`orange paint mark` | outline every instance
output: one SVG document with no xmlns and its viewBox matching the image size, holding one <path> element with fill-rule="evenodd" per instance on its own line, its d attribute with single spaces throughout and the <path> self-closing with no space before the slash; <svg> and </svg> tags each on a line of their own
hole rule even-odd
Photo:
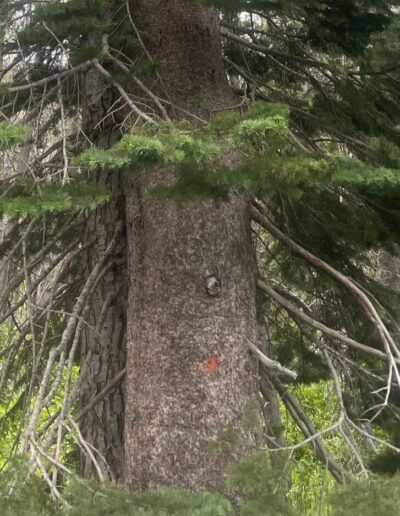
<svg viewBox="0 0 400 516">
<path fill-rule="evenodd" d="M 219 369 L 220 365 L 220 359 L 215 355 L 211 355 L 207 360 L 205 365 L 207 372 L 214 372 Z"/>
</svg>

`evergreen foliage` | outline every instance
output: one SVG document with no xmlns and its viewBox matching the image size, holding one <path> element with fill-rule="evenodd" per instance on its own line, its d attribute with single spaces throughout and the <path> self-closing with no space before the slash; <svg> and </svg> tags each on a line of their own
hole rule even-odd
<svg viewBox="0 0 400 516">
<path fill-rule="evenodd" d="M 175 489 L 166 489 L 144 493 L 132 493 L 120 487 L 86 482 L 79 479 L 70 479 L 64 489 L 64 502 L 61 506 L 51 499 L 40 480 L 33 477 L 23 483 L 24 461 L 15 462 L 12 468 L 1 474 L 0 492 L 2 501 L 2 513 L 6 516 L 44 516 L 56 514 L 68 516 L 137 516 L 141 515 L 150 516 L 225 516 L 233 514 L 231 502 L 222 495 L 204 492 L 194 496 Z M 246 501 L 240 503 L 238 515 L 246 516 L 293 516 L 302 514 L 294 509 L 279 492 L 279 484 L 266 454 L 258 454 L 236 467 L 230 479 L 229 486 Z M 368 480 L 355 481 L 342 488 L 336 487 L 327 498 L 328 504 L 324 513 L 330 516 L 351 516 L 356 515 L 375 516 L 379 514 L 395 514 L 400 501 L 399 482 L 398 476 L 391 477 L 373 477 Z"/>
<path fill-rule="evenodd" d="M 0 201 L 0 211 L 12 217 L 25 215 L 34 216 L 39 216 L 48 213 L 60 212 L 72 210 L 93 210 L 100 204 L 104 203 L 110 199 L 110 193 L 97 185 L 87 184 L 81 181 L 76 181 L 62 187 L 59 185 L 50 185 L 40 189 L 40 192 L 36 195 L 14 196 Z"/>
<path fill-rule="evenodd" d="M 78 478 L 70 478 L 63 491 L 64 502 L 61 506 L 51 499 L 43 485 L 38 479 L 32 478 L 23 481 L 25 464 L 23 460 L 18 460 L 6 473 L 1 475 L 0 494 L 4 503 L 3 508 L 5 516 L 44 516 L 55 514 L 74 516 L 82 515 L 89 516 L 135 516 L 140 515 L 153 516 L 227 516 L 234 513 L 232 504 L 227 497 L 221 494 L 204 491 L 195 496 L 176 489 L 164 489 L 142 493 L 132 493 L 120 487 L 84 481 Z M 238 509 L 241 516 L 294 516 L 298 514 L 285 499 L 282 479 L 273 470 L 267 453 L 258 453 L 234 468 L 229 483 L 229 496 L 241 501 Z"/>
<path fill-rule="evenodd" d="M 51 62 L 55 61 L 54 51 L 59 49 L 59 41 L 63 42 L 64 49 L 71 52 L 72 63 L 77 64 L 100 54 L 101 48 L 101 37 L 104 32 L 112 30 L 112 23 L 108 28 L 104 23 L 105 8 L 106 4 L 105 0 L 90 0 L 83 2 L 79 0 L 73 0 L 66 2 L 58 2 L 36 7 L 30 24 L 19 33 L 18 44 L 33 51 L 39 52 L 42 58 Z"/>
<path fill-rule="evenodd" d="M 228 73 L 241 87 L 240 107 L 192 124 L 187 120 L 175 123 L 155 117 L 152 125 L 127 118 L 115 84 L 125 86 L 132 102 L 137 98 L 129 89 L 135 77 L 154 80 L 164 63 L 135 56 L 141 47 L 125 13 L 125 2 L 71 0 L 37 5 L 25 23 L 13 22 L 18 37 L 4 33 L 3 52 L 17 64 L 4 75 L 0 94 L 4 118 L 25 123 L 0 122 L 0 151 L 4 156 L 0 212 L 14 223 L 0 248 L 11 255 L 13 277 L 4 289 L 8 296 L 0 329 L 0 382 L 7 386 L 1 394 L 1 439 L 7 439 L 3 460 L 6 464 L 24 424 L 23 414 L 37 398 L 40 381 L 29 383 L 34 371 L 41 379 L 49 353 L 65 327 L 66 318 L 79 294 L 80 272 L 76 261 L 66 268 L 47 318 L 45 309 L 32 314 L 32 288 L 26 281 L 26 259 L 33 278 L 40 277 L 47 263 L 62 263 L 71 243 L 82 238 L 81 226 L 89 211 L 121 194 L 112 181 L 117 175 L 146 174 L 152 167 L 167 166 L 176 169 L 176 183 L 156 185 L 154 195 L 171 203 L 226 198 L 237 190 L 263 203 L 271 219 L 285 234 L 341 273 L 352 279 L 373 302 L 389 332 L 398 335 L 399 292 L 383 287 L 377 272 L 377 255 L 383 250 L 398 255 L 400 210 L 400 155 L 399 34 L 398 1 L 338 0 L 198 0 L 222 9 L 225 29 L 245 43 L 227 38 L 224 48 Z M 340 374 L 345 406 L 353 421 L 364 421 L 372 407 L 382 404 L 388 365 L 381 360 L 348 348 L 314 330 L 270 299 L 265 302 L 272 356 L 297 372 L 303 394 L 291 386 L 321 430 L 336 416 L 329 404 L 318 405 L 323 396 L 317 385 L 327 386 L 330 373 L 321 350 L 330 348 Z M 380 335 L 370 317 L 346 288 L 292 253 L 286 246 L 262 232 L 258 233 L 260 272 L 305 314 L 376 350 L 382 350 Z M 72 482 L 60 487 L 68 505 L 58 511 L 62 514 L 224 515 L 231 511 L 230 502 L 220 494 L 203 493 L 195 497 L 173 490 L 135 495 L 120 489 Z M 348 432 L 364 461 L 373 471 L 395 475 L 350 485 L 335 495 L 329 509 L 333 515 L 395 513 L 400 499 L 397 485 L 398 455 L 378 446 L 375 456 L 361 437 Z M 271 458 L 263 452 L 236 466 L 229 487 L 243 498 L 240 515 L 297 514 L 273 471 Z M 83 130 L 74 131 L 80 121 L 81 103 L 79 81 L 70 68 L 82 63 L 89 70 L 96 58 L 116 83 L 105 82 L 103 94 L 113 113 L 95 128 L 102 137 L 115 123 L 123 134 L 118 138 L 99 137 L 100 145 L 89 144 Z M 25 484 L 14 481 L 23 475 L 6 468 L 1 482 L 6 516 L 54 514 L 55 507 L 42 483 L 34 477 Z M 370 423 L 371 433 L 399 446 L 398 418 L 399 388 L 393 388 L 385 407 Z M 298 484 L 308 478 L 311 485 L 317 466 L 310 449 L 293 454 L 304 469 L 293 467 L 291 498 L 301 505 Z M 342 437 L 336 434 L 323 441 L 335 457 L 357 476 L 361 466 L 346 459 Z M 14 151 L 23 144 L 37 147 L 22 168 Z M 24 252 L 12 249 L 30 223 L 34 224 L 24 242 Z M 33 366 L 32 348 L 43 339 L 39 363 Z M 46 407 L 48 420 L 57 412 L 62 396 Z M 123 59 L 128 71 L 119 69 L 106 52 Z M 70 182 L 62 183 L 63 166 L 73 167 Z M 287 439 L 302 437 L 287 423 Z M 144 94 L 151 115 L 159 110 Z M 60 122 L 61 103 L 68 123 Z M 307 512 L 311 503 L 308 498 L 301 507 Z M 58 371 L 54 368 L 52 380 L 56 386 Z M 240 156 L 226 166 L 229 155 Z M 65 376 L 56 388 L 65 389 Z M 67 72 L 60 81 L 56 75 Z M 113 142 L 109 149 L 104 140 Z"/>
<path fill-rule="evenodd" d="M 398 476 L 390 478 L 384 477 L 352 484 L 340 491 L 333 497 L 332 504 L 332 516 L 348 516 L 358 514 L 368 516 L 374 516 L 378 514 L 385 514 L 396 513 L 398 509 L 400 499 L 399 482 Z"/>
<path fill-rule="evenodd" d="M 17 145 L 23 144 L 28 136 L 28 130 L 26 127 L 18 126 L 14 126 L 6 122 L 0 122 L 0 152 L 3 152 L 12 148 Z"/>
</svg>

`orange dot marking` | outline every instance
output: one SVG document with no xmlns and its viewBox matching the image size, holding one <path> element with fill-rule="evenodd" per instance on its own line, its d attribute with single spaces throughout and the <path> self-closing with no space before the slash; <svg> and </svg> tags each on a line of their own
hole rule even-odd
<svg viewBox="0 0 400 516">
<path fill-rule="evenodd" d="M 215 355 L 211 355 L 207 360 L 205 365 L 207 372 L 213 372 L 219 369 L 220 365 L 220 359 Z"/>
</svg>

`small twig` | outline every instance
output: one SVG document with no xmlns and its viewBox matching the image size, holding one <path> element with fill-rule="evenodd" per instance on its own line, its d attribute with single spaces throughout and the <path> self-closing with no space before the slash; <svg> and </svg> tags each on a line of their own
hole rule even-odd
<svg viewBox="0 0 400 516">
<path fill-rule="evenodd" d="M 89 445 L 83 437 L 80 431 L 79 427 L 70 416 L 69 421 L 73 427 L 77 435 L 77 440 L 81 445 L 90 458 L 96 470 L 99 480 L 103 482 L 105 481 L 105 479 L 100 466 L 97 460 L 94 455 L 94 454 Z M 68 426 L 65 427 L 69 430 Z"/>
<path fill-rule="evenodd" d="M 162 104 L 161 99 L 150 90 L 139 78 L 132 74 L 131 70 L 123 63 L 118 59 L 113 56 L 108 52 L 104 55 L 113 62 L 122 70 L 127 73 L 129 73 L 133 80 L 139 87 L 143 91 L 152 99 L 157 106 L 161 112 L 164 118 L 168 122 L 172 122 L 166 110 Z"/>
<path fill-rule="evenodd" d="M 101 74 L 109 80 L 111 84 L 113 84 L 120 94 L 124 99 L 134 113 L 139 117 L 145 121 L 151 124 L 155 123 L 153 119 L 148 115 L 138 108 L 136 104 L 133 102 L 126 92 L 122 87 L 112 76 L 100 63 L 96 58 L 94 62 L 95 67 L 99 70 Z"/>
</svg>

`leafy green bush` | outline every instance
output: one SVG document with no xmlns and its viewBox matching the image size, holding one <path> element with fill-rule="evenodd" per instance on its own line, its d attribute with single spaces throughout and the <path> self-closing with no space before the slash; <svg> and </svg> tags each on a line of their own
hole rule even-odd
<svg viewBox="0 0 400 516">
<path fill-rule="evenodd" d="M 23 143 L 27 138 L 29 133 L 29 129 L 24 126 L 18 126 L 12 125 L 6 122 L 0 122 L 0 152 L 10 149 L 15 146 Z"/>
<path fill-rule="evenodd" d="M 332 516 L 367 516 L 394 515 L 399 513 L 400 501 L 400 474 L 393 477 L 376 477 L 368 481 L 353 483 L 339 490 L 331 499 L 331 512 Z"/>
<path fill-rule="evenodd" d="M 204 491 L 195 496 L 178 489 L 163 489 L 145 492 L 131 492 L 121 487 L 110 484 L 103 484 L 84 481 L 77 477 L 69 479 L 62 488 L 63 504 L 53 501 L 43 481 L 36 477 L 26 478 L 26 465 L 22 459 L 0 474 L 0 498 L 2 502 L 2 516 L 48 516 L 56 514 L 67 516 L 189 516 L 227 516 L 235 513 L 230 502 L 223 494 Z M 243 516 L 294 516 L 298 513 L 285 501 L 283 484 L 279 484 L 272 470 L 267 453 L 258 453 L 234 467 L 229 485 L 230 496 L 240 501 L 239 514 Z"/>
</svg>

